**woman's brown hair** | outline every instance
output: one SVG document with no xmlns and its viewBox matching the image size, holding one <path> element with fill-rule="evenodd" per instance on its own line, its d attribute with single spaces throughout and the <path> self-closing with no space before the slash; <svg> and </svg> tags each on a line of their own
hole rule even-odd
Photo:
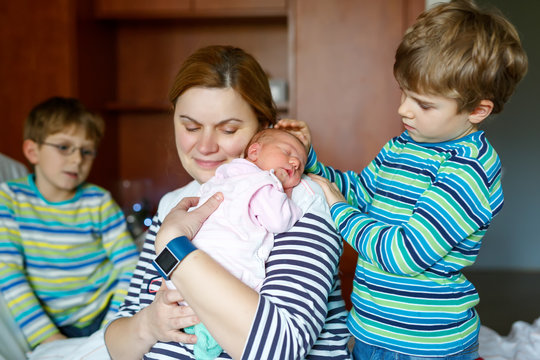
<svg viewBox="0 0 540 360">
<path fill-rule="evenodd" d="M 277 109 L 272 97 L 267 76 L 260 65 L 253 56 L 238 48 L 230 46 L 221 46 L 215 45 L 201 48 L 188 57 L 182 65 L 175 78 L 169 94 L 169 99 L 174 107 L 178 98 L 186 91 L 193 87 L 216 88 L 233 88 L 249 104 L 255 113 L 261 129 L 276 123 Z"/>
</svg>

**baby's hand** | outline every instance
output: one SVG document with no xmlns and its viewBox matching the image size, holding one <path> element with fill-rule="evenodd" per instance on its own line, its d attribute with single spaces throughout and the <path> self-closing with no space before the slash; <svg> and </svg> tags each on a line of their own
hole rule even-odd
<svg viewBox="0 0 540 360">
<path fill-rule="evenodd" d="M 303 121 L 292 119 L 281 119 L 275 126 L 275 128 L 284 130 L 296 136 L 303 143 L 305 148 L 308 153 L 311 146 L 311 136 L 309 128 L 307 124 Z"/>
</svg>

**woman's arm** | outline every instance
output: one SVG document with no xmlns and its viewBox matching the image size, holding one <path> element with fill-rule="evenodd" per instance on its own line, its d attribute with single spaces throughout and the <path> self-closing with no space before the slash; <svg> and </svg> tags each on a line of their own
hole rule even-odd
<svg viewBox="0 0 540 360">
<path fill-rule="evenodd" d="M 117 315 L 117 319 L 110 323 L 106 330 L 105 341 L 110 354 L 113 359 L 131 359 L 140 358 L 158 341 L 172 341 L 186 343 L 195 343 L 195 336 L 186 334 L 178 329 L 193 325 L 199 322 L 190 307 L 177 305 L 178 302 L 183 300 L 176 290 L 168 290 L 163 286 L 158 291 L 160 280 L 151 263 L 155 256 L 154 245 L 155 236 L 161 225 L 158 214 L 156 215 L 148 231 L 142 251 L 128 290 L 128 294 Z"/>
<path fill-rule="evenodd" d="M 98 224 L 102 239 L 103 246 L 113 267 L 110 276 L 116 277 L 116 283 L 106 319 L 110 319 L 112 315 L 116 313 L 126 297 L 127 292 L 139 254 L 132 238 L 127 228 L 127 224 L 123 212 L 107 191 L 103 197 L 99 209 L 101 223 Z"/>
<path fill-rule="evenodd" d="M 187 300 L 218 342 L 233 358 L 263 358 L 270 353 L 266 358 L 303 358 L 312 350 L 323 358 L 332 359 L 350 359 L 346 346 L 348 336 L 344 320 L 346 312 L 340 295 L 335 295 L 338 263 L 342 248 L 342 244 L 331 223 L 324 198 L 303 192 L 298 196 L 305 199 L 303 209 L 307 209 L 309 214 L 303 217 L 290 232 L 276 236 L 274 248 L 267 263 L 267 274 L 260 296 L 231 275 L 200 250 L 194 251 L 184 259 L 172 276 L 175 286 L 181 289 Z M 189 347 L 182 344 L 158 342 L 151 350 L 152 354 L 166 358 L 192 359 L 193 355 Z M 176 227 L 184 220 L 182 212 L 170 215 L 165 220 L 160 235 L 168 240 L 182 234 L 192 235 L 193 231 L 181 231 Z M 113 341 L 130 334 L 135 335 L 123 341 L 139 341 L 134 330 L 142 324 L 135 324 L 132 329 L 126 321 L 119 334 L 106 333 L 107 345 L 116 347 L 116 354 L 122 354 L 122 350 Z M 326 321 L 328 321 L 327 338 L 314 346 L 323 331 Z M 141 282 L 140 277 L 137 269 L 132 282 Z M 142 303 L 150 301 L 141 289 Z M 159 253 L 164 245 L 160 240 L 157 245 Z M 155 271 L 148 268 L 146 272 L 156 275 Z M 133 294 L 130 288 L 129 301 Z M 141 354 L 130 356 L 141 358 Z M 117 358 L 110 348 L 113 358 Z M 328 298 L 332 298 L 330 307 Z M 111 328 L 118 320 L 111 324 Z"/>
<path fill-rule="evenodd" d="M 240 281 L 204 252 L 200 250 L 196 250 L 185 257 L 170 278 L 177 288 L 181 290 L 185 300 L 192 308 L 219 343 L 233 358 L 240 358 L 258 303 L 258 293 Z M 155 244 L 156 254 L 159 254 L 168 242 L 176 237 L 184 235 L 191 239 L 195 236 L 207 216 L 193 216 L 195 212 L 202 208 L 204 214 L 222 201 L 222 195 L 218 193 L 196 210 L 188 213 L 186 209 L 197 204 L 195 198 L 185 198 L 176 207 L 171 210 L 165 219 L 156 237 Z"/>
<path fill-rule="evenodd" d="M 187 301 L 220 345 L 235 359 L 260 358 L 305 358 L 322 332 L 328 313 L 329 297 L 337 277 L 337 267 L 342 248 L 342 244 L 331 222 L 324 198 L 304 193 L 310 202 L 307 213 L 289 232 L 276 236 L 274 248 L 267 263 L 267 275 L 260 295 L 242 283 L 200 250 L 194 251 L 184 259 L 171 276 L 176 287 L 181 289 Z M 174 229 L 182 219 L 182 213 L 176 213 L 175 209 L 167 216 L 156 240 L 157 253 L 163 248 L 164 241 L 182 234 Z M 337 336 L 345 340 L 331 345 L 332 350 L 317 349 L 328 358 L 349 358 L 345 346 L 347 335 Z M 346 330 L 342 317 L 333 325 Z M 332 352 L 338 348 L 339 356 Z M 160 345 L 160 349 L 165 349 L 165 345 Z"/>
<path fill-rule="evenodd" d="M 178 306 L 177 302 L 183 300 L 177 291 L 163 289 L 156 294 L 152 303 L 130 317 L 122 317 L 110 323 L 105 332 L 105 343 L 112 359 L 140 359 L 157 341 L 170 341 L 191 343 L 195 342 L 195 337 L 179 331 L 182 327 L 190 326 L 199 322 L 190 307 Z"/>
</svg>

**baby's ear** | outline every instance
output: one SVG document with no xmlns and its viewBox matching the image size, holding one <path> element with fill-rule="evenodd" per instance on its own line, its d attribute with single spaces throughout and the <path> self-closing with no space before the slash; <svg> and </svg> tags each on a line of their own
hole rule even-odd
<svg viewBox="0 0 540 360">
<path fill-rule="evenodd" d="M 255 162 L 258 158 L 258 156 L 261 146 L 260 144 L 255 142 L 248 147 L 247 154 L 246 154 L 249 161 Z"/>
<path fill-rule="evenodd" d="M 23 141 L 23 152 L 28 161 L 33 165 L 35 165 L 38 163 L 39 155 L 39 146 L 35 141 L 28 139 L 27 139 Z"/>
<path fill-rule="evenodd" d="M 488 100 L 481 100 L 479 104 L 476 107 L 471 113 L 469 117 L 469 121 L 474 124 L 478 124 L 481 122 L 490 115 L 493 109 L 494 105 L 492 101 Z"/>
</svg>

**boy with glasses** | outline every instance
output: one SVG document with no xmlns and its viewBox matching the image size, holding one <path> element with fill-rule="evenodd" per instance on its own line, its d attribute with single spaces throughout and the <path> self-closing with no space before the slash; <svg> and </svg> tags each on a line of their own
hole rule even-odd
<svg viewBox="0 0 540 360">
<path fill-rule="evenodd" d="M 26 177 L 0 184 L 0 289 L 8 305 L 9 311 L 32 349 L 41 343 L 59 339 L 89 335 L 106 323 L 123 301 L 138 257 L 136 248 L 128 231 L 123 213 L 109 193 L 100 187 L 85 182 L 94 161 L 97 146 L 103 135 L 104 123 L 100 117 L 90 112 L 76 99 L 53 97 L 34 107 L 25 122 L 23 152 L 33 167 L 34 173 Z"/>
</svg>

